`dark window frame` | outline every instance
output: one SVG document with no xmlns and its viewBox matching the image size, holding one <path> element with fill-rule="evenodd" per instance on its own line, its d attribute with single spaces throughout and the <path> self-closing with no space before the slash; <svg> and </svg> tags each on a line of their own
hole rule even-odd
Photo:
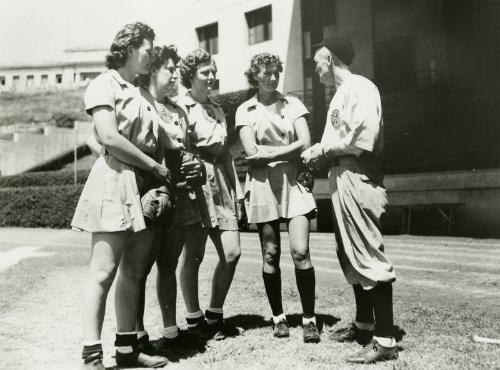
<svg viewBox="0 0 500 370">
<path fill-rule="evenodd" d="M 245 13 L 248 29 L 248 44 L 252 45 L 267 41 L 272 40 L 273 35 L 272 34 L 272 5 L 268 5 L 263 7 L 262 7 Z M 258 27 L 262 27 L 262 31 L 260 34 L 258 31 Z"/>
<path fill-rule="evenodd" d="M 218 21 L 213 23 L 209 24 L 196 28 L 196 31 L 199 43 L 199 47 L 204 49 L 212 55 L 218 54 L 219 50 L 219 42 L 218 25 Z"/>
</svg>

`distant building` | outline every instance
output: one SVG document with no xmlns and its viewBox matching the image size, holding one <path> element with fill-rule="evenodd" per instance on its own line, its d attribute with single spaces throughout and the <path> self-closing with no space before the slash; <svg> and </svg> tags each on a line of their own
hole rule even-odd
<svg viewBox="0 0 500 370">
<path fill-rule="evenodd" d="M 84 86 L 92 79 L 104 71 L 104 56 L 107 49 L 92 47 L 65 49 L 65 58 L 61 61 L 49 62 L 34 64 L 22 64 L 0 66 L 0 91 L 30 91 L 47 89 L 70 88 Z"/>
</svg>

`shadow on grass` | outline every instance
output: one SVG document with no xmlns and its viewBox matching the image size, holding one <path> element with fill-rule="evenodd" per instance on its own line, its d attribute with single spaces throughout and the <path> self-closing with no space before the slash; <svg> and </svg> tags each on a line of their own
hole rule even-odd
<svg viewBox="0 0 500 370">
<path fill-rule="evenodd" d="M 189 358 L 206 351 L 206 341 L 194 336 L 190 336 L 188 340 L 184 339 L 185 343 L 184 345 L 178 345 L 167 348 L 164 348 L 158 351 L 158 354 L 167 358 L 171 362 L 177 362 L 183 359 Z M 158 349 L 160 339 L 151 341 L 151 343 L 154 347 Z"/>
<path fill-rule="evenodd" d="M 267 327 L 270 327 L 272 324 L 270 320 L 266 320 L 263 316 L 259 315 L 251 314 L 241 314 L 226 318 L 226 321 L 232 325 L 243 328 L 245 330 Z M 324 325 L 331 326 L 338 322 L 340 319 L 331 315 L 327 314 L 316 314 L 316 317 L 318 328 L 321 331 Z M 302 314 L 290 314 L 286 316 L 290 327 L 295 327 L 302 326 Z"/>
</svg>

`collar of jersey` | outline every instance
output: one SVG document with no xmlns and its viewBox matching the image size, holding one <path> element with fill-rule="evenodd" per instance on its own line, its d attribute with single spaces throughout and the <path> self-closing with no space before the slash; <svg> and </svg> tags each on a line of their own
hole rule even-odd
<svg viewBox="0 0 500 370">
<path fill-rule="evenodd" d="M 193 106 L 197 104 L 202 104 L 194 100 L 189 90 L 184 96 L 183 101 L 183 103 L 187 106 Z M 219 107 L 220 105 L 212 99 L 211 98 L 207 98 L 208 102 L 214 105 L 215 106 Z"/>
<path fill-rule="evenodd" d="M 258 93 L 248 100 L 248 105 L 247 107 L 249 108 L 257 106 L 258 104 L 262 104 L 258 101 Z M 284 102 L 288 103 L 288 99 L 281 93 L 278 90 L 277 92 L 277 100 L 280 100 Z"/>
</svg>

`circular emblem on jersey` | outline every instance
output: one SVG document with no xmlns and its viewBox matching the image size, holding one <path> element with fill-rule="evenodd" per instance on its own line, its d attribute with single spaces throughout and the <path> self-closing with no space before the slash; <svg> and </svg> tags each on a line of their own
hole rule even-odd
<svg viewBox="0 0 500 370">
<path fill-rule="evenodd" d="M 162 120 L 167 123 L 171 122 L 173 118 L 173 115 L 171 111 L 167 109 L 164 105 L 159 105 L 159 115 Z"/>
<path fill-rule="evenodd" d="M 338 109 L 334 109 L 331 114 L 331 122 L 334 128 L 338 129 L 340 126 L 339 110 Z"/>
<path fill-rule="evenodd" d="M 204 115 L 207 120 L 211 121 L 215 121 L 217 118 L 217 117 L 214 111 L 212 104 L 203 104 L 202 107 L 203 108 L 202 110 Z"/>
</svg>

